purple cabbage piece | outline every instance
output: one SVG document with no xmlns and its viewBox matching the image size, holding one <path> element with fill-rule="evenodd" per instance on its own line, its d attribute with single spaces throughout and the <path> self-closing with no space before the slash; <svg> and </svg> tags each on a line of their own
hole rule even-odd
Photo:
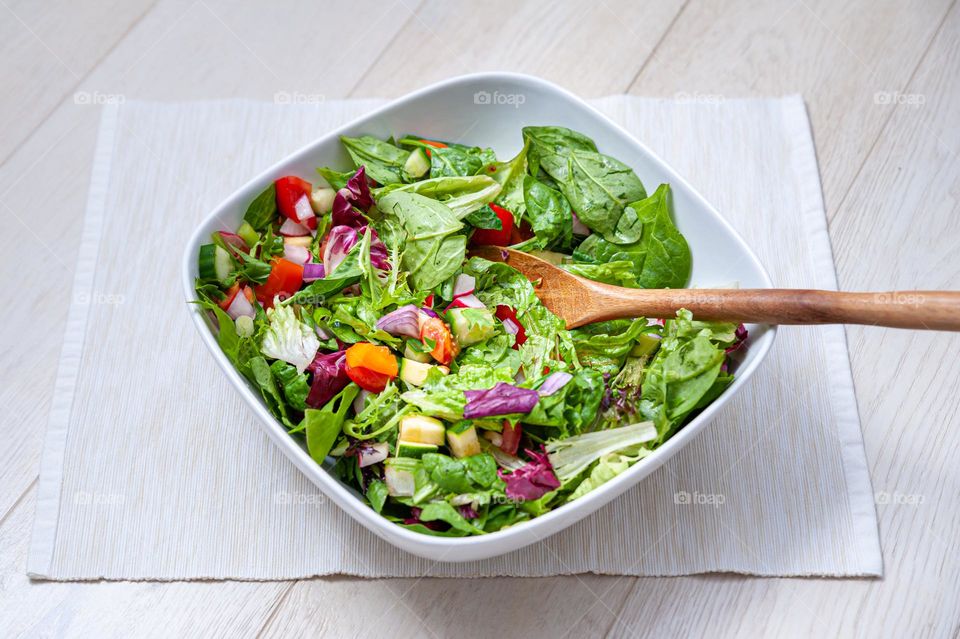
<svg viewBox="0 0 960 639">
<path fill-rule="evenodd" d="M 732 345 L 725 349 L 725 353 L 729 354 L 738 350 L 742 347 L 749 335 L 748 331 L 742 323 L 737 326 L 735 333 L 735 340 Z"/>
<path fill-rule="evenodd" d="M 359 239 L 357 230 L 348 226 L 340 225 L 332 228 L 327 236 L 323 256 L 322 255 L 324 269 L 326 276 L 329 276 L 344 259 L 352 247 L 356 244 Z"/>
<path fill-rule="evenodd" d="M 505 492 L 508 498 L 517 501 L 530 501 L 538 499 L 549 492 L 560 488 L 561 484 L 553 471 L 549 458 L 545 453 L 539 453 L 529 450 L 525 451 L 533 459 L 520 469 L 508 474 L 498 469 L 498 475 L 506 484 Z"/>
<path fill-rule="evenodd" d="M 345 351 L 341 350 L 333 353 L 323 354 L 317 354 L 307 369 L 313 376 L 311 387 L 305 402 L 308 407 L 315 408 L 321 408 L 326 404 L 338 393 L 348 385 L 350 381 L 346 374 L 346 362 Z"/>
<path fill-rule="evenodd" d="M 345 225 L 354 228 L 359 228 L 367 223 L 361 212 L 365 212 L 373 205 L 373 200 L 365 174 L 365 167 L 361 166 L 354 175 L 348 181 L 345 187 L 339 190 L 335 196 L 332 209 L 332 221 L 334 225 Z"/>
<path fill-rule="evenodd" d="M 358 231 L 362 234 L 369 230 L 371 234 L 370 253 L 370 258 L 372 266 L 380 270 L 390 270 L 391 266 L 388 260 L 388 250 L 374 229 L 368 226 L 365 226 Z"/>
<path fill-rule="evenodd" d="M 457 508 L 460 514 L 466 519 L 476 519 L 479 515 L 475 509 L 470 505 L 462 505 Z"/>
<path fill-rule="evenodd" d="M 470 390 L 464 391 L 467 402 L 463 412 L 464 419 L 470 419 L 519 413 L 524 414 L 529 413 L 539 401 L 539 394 L 535 390 L 520 388 L 500 381 L 494 387 L 484 390 Z"/>
</svg>

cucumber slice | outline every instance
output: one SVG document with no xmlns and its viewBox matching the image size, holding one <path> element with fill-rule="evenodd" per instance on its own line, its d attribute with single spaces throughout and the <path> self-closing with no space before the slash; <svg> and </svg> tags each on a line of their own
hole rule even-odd
<svg viewBox="0 0 960 639">
<path fill-rule="evenodd" d="M 419 340 L 406 340 L 403 356 L 406 359 L 422 363 L 428 363 L 434 360 L 428 352 L 421 352 L 417 350 L 411 345 L 411 341 L 415 341 L 419 342 Z"/>
<path fill-rule="evenodd" d="M 210 281 L 217 281 L 224 284 L 228 279 L 233 269 L 233 263 L 230 254 L 224 249 L 214 244 L 205 244 L 200 247 L 198 262 L 198 273 L 201 280 Z"/>
<path fill-rule="evenodd" d="M 481 450 L 475 427 L 471 424 L 462 422 L 447 430 L 446 435 L 447 441 L 447 445 L 454 457 L 461 458 L 479 454 Z"/>
<path fill-rule="evenodd" d="M 461 347 L 472 345 L 484 341 L 493 335 L 495 331 L 494 315 L 489 309 L 473 308 L 455 308 L 447 312 L 446 316 L 451 326 L 453 333 Z"/>
<path fill-rule="evenodd" d="M 228 251 L 217 245 L 214 252 L 214 268 L 217 280 L 224 284 L 228 281 L 233 270 L 233 261 Z"/>
<path fill-rule="evenodd" d="M 399 439 L 409 442 L 414 442 L 439 446 L 444 443 L 445 435 L 445 429 L 442 422 L 434 418 L 422 415 L 405 415 L 400 422 Z"/>
<path fill-rule="evenodd" d="M 430 364 L 420 362 L 402 357 L 399 369 L 399 377 L 404 381 L 414 386 L 421 386 L 425 381 L 430 371 L 434 366 Z"/>
<path fill-rule="evenodd" d="M 644 333 L 637 338 L 637 341 L 630 353 L 631 356 L 643 356 L 652 355 L 657 349 L 661 342 L 659 335 Z"/>
<path fill-rule="evenodd" d="M 403 168 L 404 172 L 409 176 L 413 178 L 418 178 L 422 177 L 428 173 L 431 167 L 430 160 L 425 149 L 421 147 L 417 147 L 411 152 L 406 161 Z"/>
<path fill-rule="evenodd" d="M 387 486 L 389 495 L 395 497 L 413 497 L 415 490 L 415 482 L 414 473 L 419 463 L 408 458 L 399 457 L 401 458 L 390 458 L 385 461 L 384 468 L 384 479 Z"/>
<path fill-rule="evenodd" d="M 397 456 L 419 459 L 426 453 L 436 453 L 438 450 L 438 446 L 431 444 L 427 444 L 416 442 L 410 442 L 398 440 L 397 445 Z"/>
</svg>

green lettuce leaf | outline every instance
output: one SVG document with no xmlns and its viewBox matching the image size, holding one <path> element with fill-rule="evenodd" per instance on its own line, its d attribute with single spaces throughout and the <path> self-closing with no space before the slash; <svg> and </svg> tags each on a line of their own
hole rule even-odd
<svg viewBox="0 0 960 639">
<path fill-rule="evenodd" d="M 356 138 L 341 136 L 341 140 L 357 169 L 363 164 L 367 176 L 382 185 L 404 182 L 403 166 L 409 156 L 409 152 L 392 144 L 370 136 L 363 136 Z"/>
</svg>

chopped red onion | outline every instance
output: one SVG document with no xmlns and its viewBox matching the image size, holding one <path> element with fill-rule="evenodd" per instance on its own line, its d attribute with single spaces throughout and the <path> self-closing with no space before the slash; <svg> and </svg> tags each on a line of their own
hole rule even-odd
<svg viewBox="0 0 960 639">
<path fill-rule="evenodd" d="M 358 446 L 359 467 L 362 468 L 381 462 L 387 458 L 389 451 L 387 442 L 379 442 L 374 444 L 362 444 Z"/>
<path fill-rule="evenodd" d="M 484 304 L 473 294 L 467 294 L 455 298 L 447 308 L 486 308 Z"/>
<path fill-rule="evenodd" d="M 355 414 L 359 414 L 364 410 L 366 398 L 372 394 L 371 392 L 361 388 L 354 400 L 352 404 L 353 409 Z"/>
<path fill-rule="evenodd" d="M 512 335 L 517 335 L 520 329 L 519 325 L 511 319 L 507 318 L 502 320 L 503 327 L 506 332 Z"/>
<path fill-rule="evenodd" d="M 234 233 L 226 231 L 217 231 L 223 241 L 229 246 L 248 253 L 249 249 L 245 241 L 238 235 Z"/>
<path fill-rule="evenodd" d="M 470 390 L 464 391 L 467 402 L 463 413 L 464 419 L 472 419 L 519 413 L 524 414 L 529 413 L 536 405 L 539 400 L 539 394 L 535 390 L 521 388 L 499 381 L 493 388 L 482 390 Z"/>
<path fill-rule="evenodd" d="M 284 244 L 284 258 L 297 264 L 304 265 L 310 258 L 310 251 L 305 247 L 289 244 Z"/>
<path fill-rule="evenodd" d="M 406 336 L 415 338 L 419 337 L 419 309 L 412 304 L 401 307 L 380 318 L 375 327 L 396 336 Z"/>
<path fill-rule="evenodd" d="M 323 328 L 318 325 L 314 327 L 315 332 L 320 339 L 325 340 L 329 340 L 331 337 Z"/>
<path fill-rule="evenodd" d="M 242 316 L 247 316 L 252 318 L 256 315 L 255 310 L 250 302 L 245 295 L 243 291 L 238 291 L 228 307 L 226 312 L 230 318 L 235 320 Z"/>
<path fill-rule="evenodd" d="M 433 309 L 426 307 L 420 307 L 420 312 L 428 316 L 428 317 L 435 318 L 439 317 L 437 313 Z"/>
<path fill-rule="evenodd" d="M 307 222 L 312 218 L 316 217 L 316 216 L 310 203 L 308 195 L 304 194 L 294 203 L 295 214 L 299 222 L 303 223 Z"/>
<path fill-rule="evenodd" d="M 303 265 L 303 282 L 311 282 L 325 277 L 325 268 L 323 264 L 308 262 Z"/>
<path fill-rule="evenodd" d="M 280 235 L 291 237 L 297 237 L 308 236 L 311 232 L 309 228 L 296 222 L 289 218 L 286 218 L 279 228 Z"/>
<path fill-rule="evenodd" d="M 548 376 L 537 391 L 540 396 L 550 396 L 565 386 L 573 377 L 570 373 L 563 371 L 557 371 Z"/>
<path fill-rule="evenodd" d="M 453 292 L 453 298 L 471 294 L 475 291 L 475 278 L 468 274 L 461 274 L 456 277 Z"/>
</svg>

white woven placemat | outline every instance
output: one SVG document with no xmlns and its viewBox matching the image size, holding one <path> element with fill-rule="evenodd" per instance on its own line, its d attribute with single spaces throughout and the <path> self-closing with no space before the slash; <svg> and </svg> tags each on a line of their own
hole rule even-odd
<svg viewBox="0 0 960 639">
<path fill-rule="evenodd" d="M 693 443 L 641 484 L 589 518 L 544 541 L 502 557 L 466 564 L 438 563 L 404 554 L 366 531 L 328 501 L 271 444 L 206 354 L 183 306 L 178 269 L 182 249 L 192 229 L 207 212 L 246 179 L 307 142 L 380 104 L 376 101 L 342 101 L 316 105 L 283 105 L 229 101 L 177 104 L 127 102 L 104 110 L 68 323 L 47 436 L 28 571 L 36 579 L 286 579 L 336 573 L 369 576 L 549 575 L 582 572 L 640 575 L 675 575 L 724 570 L 759 575 L 881 575 L 882 567 L 873 498 L 866 465 L 843 328 L 782 328 L 771 354 L 751 383 Z M 616 96 L 594 103 L 660 154 L 703 192 L 748 240 L 779 286 L 835 288 L 836 282 L 809 124 L 801 98 L 680 102 Z"/>
</svg>

